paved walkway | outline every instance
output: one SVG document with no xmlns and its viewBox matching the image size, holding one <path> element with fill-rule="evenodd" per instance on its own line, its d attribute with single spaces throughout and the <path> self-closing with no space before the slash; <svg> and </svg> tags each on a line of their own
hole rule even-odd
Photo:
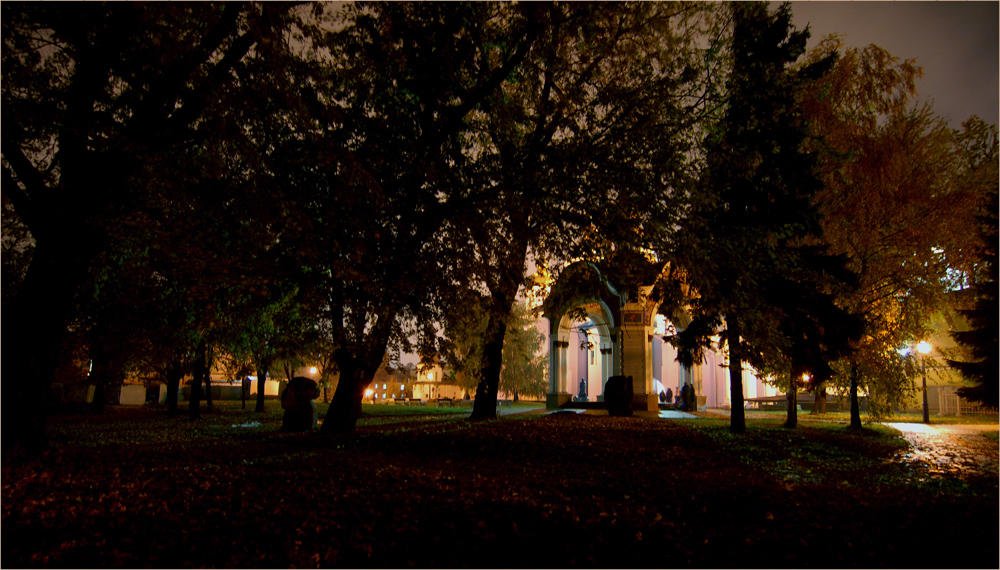
<svg viewBox="0 0 1000 570">
<path fill-rule="evenodd" d="M 926 468 L 932 475 L 983 475 L 997 477 L 1000 473 L 999 463 L 1000 449 L 997 442 L 984 436 L 986 432 L 998 432 L 997 424 L 936 424 L 928 425 L 917 423 L 886 423 L 885 425 L 899 430 L 906 441 L 910 444 L 911 450 L 900 457 L 902 461 Z M 729 410 L 711 409 L 698 414 L 703 417 L 729 417 Z M 746 418 L 774 418 L 773 414 L 746 411 Z M 694 416 L 680 412 L 661 412 L 661 418 L 666 413 L 675 413 L 690 417 Z"/>
<path fill-rule="evenodd" d="M 998 477 L 998 457 L 1000 450 L 997 443 L 985 437 L 982 433 L 999 430 L 997 425 L 949 425 L 945 424 L 929 425 L 914 423 L 889 423 L 885 424 L 900 431 L 911 447 L 910 451 L 901 457 L 902 461 L 926 468 L 931 475 L 970 475 L 977 474 Z"/>
<path fill-rule="evenodd" d="M 961 476 L 974 475 L 999 476 L 1000 472 L 999 464 L 1000 448 L 996 442 L 984 436 L 986 432 L 998 432 L 997 424 L 970 425 L 955 424 L 887 423 L 883 424 L 899 430 L 912 449 L 899 458 L 904 462 L 923 467 L 932 475 L 956 475 Z M 729 417 L 729 411 L 713 409 L 698 415 L 672 410 L 662 410 L 658 412 L 637 412 L 637 414 L 652 418 L 677 419 L 696 419 L 700 417 Z M 608 415 L 606 410 L 565 409 L 559 410 L 505 410 L 501 413 L 523 413 L 527 411 L 544 414 L 561 413 L 572 413 L 594 415 Z M 774 414 L 762 414 L 747 411 L 747 417 L 773 418 Z"/>
</svg>

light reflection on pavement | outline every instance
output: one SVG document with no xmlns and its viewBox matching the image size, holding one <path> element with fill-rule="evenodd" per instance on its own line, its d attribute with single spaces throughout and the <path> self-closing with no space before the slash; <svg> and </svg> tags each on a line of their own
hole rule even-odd
<svg viewBox="0 0 1000 570">
<path fill-rule="evenodd" d="M 998 476 L 998 444 L 982 435 L 987 431 L 997 431 L 997 425 L 928 425 L 916 423 L 887 423 L 883 425 L 899 430 L 912 448 L 899 458 L 904 462 L 925 467 L 931 475 L 955 475 L 964 476 L 973 475 Z"/>
</svg>

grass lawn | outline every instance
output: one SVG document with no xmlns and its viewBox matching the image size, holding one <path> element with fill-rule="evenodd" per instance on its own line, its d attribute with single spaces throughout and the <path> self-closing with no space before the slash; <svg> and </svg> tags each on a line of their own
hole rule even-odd
<svg viewBox="0 0 1000 570">
<path fill-rule="evenodd" d="M 281 413 L 274 401 L 259 415 L 226 403 L 198 421 L 166 418 L 162 410 L 117 408 L 104 415 L 50 417 L 50 438 L 56 449 L 36 458 L 3 454 L 2 529 L 3 567 L 259 567 L 322 566 L 367 567 L 807 567 L 918 567 L 995 566 L 997 561 L 997 477 L 958 479 L 924 476 L 896 459 L 906 446 L 895 431 L 878 425 L 857 436 L 835 423 L 807 422 L 793 432 L 780 427 L 781 419 L 750 419 L 747 435 L 730 435 L 726 420 L 671 420 L 568 414 L 522 414 L 486 422 L 468 422 L 468 409 L 367 406 L 355 433 L 334 437 L 279 433 Z"/>
</svg>

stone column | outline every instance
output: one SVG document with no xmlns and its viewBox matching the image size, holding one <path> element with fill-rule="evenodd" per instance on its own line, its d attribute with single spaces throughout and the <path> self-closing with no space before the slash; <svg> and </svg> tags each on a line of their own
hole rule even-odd
<svg viewBox="0 0 1000 570">
<path fill-rule="evenodd" d="M 601 393 L 598 397 L 598 401 L 604 401 L 604 395 L 607 379 L 613 374 L 612 370 L 613 352 L 611 340 L 602 340 L 602 345 L 600 349 L 601 355 Z"/>
<path fill-rule="evenodd" d="M 621 328 L 610 328 L 611 358 L 611 364 L 608 376 L 616 376 L 622 374 L 622 353 Z"/>
<path fill-rule="evenodd" d="M 560 365 L 560 356 L 558 346 L 560 342 L 556 339 L 552 339 L 550 342 L 549 357 L 549 381 L 550 385 L 549 390 L 549 395 L 558 393 L 558 373 Z"/>
<path fill-rule="evenodd" d="M 550 350 L 550 392 L 547 396 L 547 408 L 552 409 L 558 408 L 571 400 L 571 396 L 566 389 L 566 380 L 569 342 L 564 339 L 553 340 Z"/>
<path fill-rule="evenodd" d="M 624 320 L 622 338 L 622 352 L 624 356 L 624 361 L 622 365 L 622 375 L 631 376 L 633 380 L 633 409 L 651 411 L 658 410 L 658 397 L 653 393 L 652 364 L 652 348 L 651 341 L 653 329 L 649 326 L 645 304 L 637 303 L 627 303 L 623 309 Z"/>
</svg>

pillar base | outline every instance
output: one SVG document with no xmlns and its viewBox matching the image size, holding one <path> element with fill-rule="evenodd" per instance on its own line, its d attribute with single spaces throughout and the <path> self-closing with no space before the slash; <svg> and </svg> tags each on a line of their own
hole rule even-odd
<svg viewBox="0 0 1000 570">
<path fill-rule="evenodd" d="M 568 393 L 559 393 L 553 394 L 547 394 L 546 405 L 546 409 L 557 409 L 572 401 L 572 395 Z"/>
<path fill-rule="evenodd" d="M 633 411 L 659 411 L 659 399 L 657 395 L 653 394 L 636 394 L 633 396 L 632 407 Z"/>
</svg>

